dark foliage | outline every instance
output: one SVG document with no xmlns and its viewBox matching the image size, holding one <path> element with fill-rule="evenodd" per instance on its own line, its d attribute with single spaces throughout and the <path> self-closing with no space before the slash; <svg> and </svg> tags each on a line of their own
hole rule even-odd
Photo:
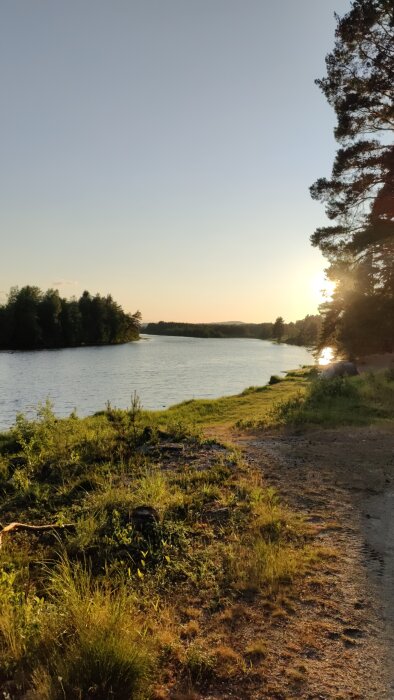
<svg viewBox="0 0 394 700">
<path fill-rule="evenodd" d="M 279 316 L 281 317 L 277 317 L 273 326 L 272 333 L 273 337 L 277 339 L 280 343 L 284 334 L 285 325 L 283 317 Z"/>
<path fill-rule="evenodd" d="M 145 330 L 148 334 L 209 338 L 255 338 L 268 339 L 272 337 L 272 323 L 253 324 L 239 323 L 233 324 L 217 323 L 200 323 L 167 322 L 161 321 L 157 323 L 149 323 Z"/>
<path fill-rule="evenodd" d="M 388 321 L 394 316 L 394 148 L 392 136 L 394 128 L 394 5 L 392 0 L 353 0 L 351 10 L 342 18 L 337 17 L 336 39 L 334 50 L 326 57 L 327 77 L 316 81 L 336 113 L 337 121 L 335 136 L 340 145 L 333 166 L 331 179 L 319 178 L 311 188 L 312 197 L 325 203 L 327 216 L 334 224 L 317 230 L 312 237 L 313 245 L 318 246 L 330 261 L 329 277 L 337 282 L 337 289 L 332 303 L 325 304 L 322 344 L 332 343 L 349 354 L 391 350 L 394 346 L 393 324 Z"/>
<path fill-rule="evenodd" d="M 144 329 L 147 334 L 160 335 L 211 338 L 253 338 L 265 340 L 283 340 L 290 344 L 312 347 L 316 345 L 319 335 L 321 323 L 320 317 L 316 315 L 308 315 L 304 319 L 286 324 L 280 316 L 281 322 L 278 326 L 278 318 L 275 324 L 268 322 L 258 324 L 248 323 L 227 324 L 225 323 L 199 324 L 175 322 L 167 322 L 151 323 Z"/>
<path fill-rule="evenodd" d="M 97 293 L 93 298 L 86 290 L 79 300 L 74 299 L 68 300 L 60 297 L 58 290 L 49 289 L 44 293 L 37 287 L 27 286 L 20 289 L 12 287 L 6 304 L 0 307 L 0 349 L 26 350 L 48 348 L 73 347 L 84 345 L 101 345 L 122 343 L 138 339 L 141 317 L 138 311 L 133 315 L 126 314 L 110 295 L 102 297 Z"/>
</svg>

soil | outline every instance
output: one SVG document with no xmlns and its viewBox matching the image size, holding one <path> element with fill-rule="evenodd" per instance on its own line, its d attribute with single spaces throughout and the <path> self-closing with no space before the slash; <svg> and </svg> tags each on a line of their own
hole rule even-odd
<svg viewBox="0 0 394 700">
<path fill-rule="evenodd" d="M 315 531 L 316 537 L 328 551 L 335 550 L 335 555 L 320 572 L 306 577 L 293 601 L 293 613 L 275 625 L 271 621 L 264 631 L 269 638 L 269 654 L 260 668 L 260 677 L 264 679 L 259 686 L 235 690 L 235 694 L 213 696 L 239 698 L 304 698 L 309 700 L 321 698 L 356 698 L 372 700 L 393 700 L 394 691 L 394 431 L 377 427 L 311 430 L 298 435 L 284 432 L 238 435 L 236 439 L 248 460 L 261 466 L 268 484 L 276 487 L 281 497 L 300 513 Z"/>
</svg>

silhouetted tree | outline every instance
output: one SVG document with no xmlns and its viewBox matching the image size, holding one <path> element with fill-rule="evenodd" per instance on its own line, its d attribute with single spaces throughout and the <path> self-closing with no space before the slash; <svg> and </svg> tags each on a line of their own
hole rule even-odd
<svg viewBox="0 0 394 700">
<path fill-rule="evenodd" d="M 64 345 L 67 347 L 72 347 L 81 345 L 83 341 L 82 328 L 82 316 L 80 310 L 78 301 L 74 298 L 69 301 L 62 299 L 61 321 Z"/>
<path fill-rule="evenodd" d="M 0 349 L 29 349 L 66 347 L 82 345 L 97 345 L 129 342 L 138 339 L 141 322 L 141 315 L 138 311 L 133 315 L 125 313 L 119 305 L 114 302 L 110 296 L 102 297 L 98 294 L 92 297 L 88 291 L 84 292 L 79 300 L 73 299 L 69 301 L 60 298 L 58 291 L 51 289 L 43 294 L 38 287 L 25 286 L 20 290 L 16 287 L 11 289 L 7 304 L 0 306 Z"/>
<path fill-rule="evenodd" d="M 371 324 L 366 322 L 373 307 L 381 322 L 374 324 L 374 334 L 385 326 L 383 314 L 394 314 L 394 148 L 392 134 L 394 127 L 394 9 L 393 0 L 354 0 L 350 11 L 342 18 L 337 17 L 336 40 L 334 50 L 326 58 L 327 76 L 317 82 L 338 117 L 335 135 L 340 145 L 334 162 L 331 179 L 321 178 L 311 188 L 312 197 L 325 203 L 327 215 L 333 224 L 316 230 L 312 238 L 313 245 L 319 246 L 330 262 L 329 277 L 338 283 L 332 302 L 322 305 L 324 320 L 321 344 L 332 342 L 342 348 L 354 351 L 354 343 L 350 341 L 355 326 L 350 321 L 352 307 L 360 320 L 364 318 L 364 342 L 359 341 L 365 353 L 369 347 L 376 349 L 376 338 L 371 338 Z M 393 345 L 393 337 L 389 340 L 382 331 L 380 349 Z M 364 315 L 360 311 L 364 303 L 369 312 Z"/>
<path fill-rule="evenodd" d="M 272 331 L 272 336 L 279 341 L 280 343 L 284 334 L 285 326 L 284 319 L 280 316 L 275 320 Z"/>
<path fill-rule="evenodd" d="M 42 344 L 46 347 L 58 347 L 62 345 L 63 339 L 61 320 L 62 302 L 57 290 L 50 289 L 43 295 L 38 307 L 38 317 L 41 329 L 42 339 Z"/>
<path fill-rule="evenodd" d="M 21 289 L 13 288 L 10 293 L 8 301 L 8 305 L 10 314 L 11 336 L 11 341 L 14 347 L 22 349 L 27 349 L 39 347 L 42 341 L 42 330 L 40 326 L 38 313 L 42 295 L 41 291 L 38 287 L 26 286 Z"/>
</svg>

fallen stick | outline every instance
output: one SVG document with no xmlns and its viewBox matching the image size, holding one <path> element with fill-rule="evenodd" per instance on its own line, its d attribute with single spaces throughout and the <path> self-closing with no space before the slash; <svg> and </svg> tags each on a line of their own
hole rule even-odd
<svg viewBox="0 0 394 700">
<path fill-rule="evenodd" d="M 75 529 L 75 524 L 67 524 L 61 525 L 57 524 L 37 525 L 26 524 L 26 523 L 13 522 L 8 525 L 4 527 L 0 530 L 0 548 L 1 550 L 3 536 L 17 531 L 25 531 L 32 532 L 38 534 L 42 532 L 53 530 Z"/>
</svg>

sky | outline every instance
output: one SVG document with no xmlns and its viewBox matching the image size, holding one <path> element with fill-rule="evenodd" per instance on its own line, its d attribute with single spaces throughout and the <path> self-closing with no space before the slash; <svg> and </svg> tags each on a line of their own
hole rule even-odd
<svg viewBox="0 0 394 700">
<path fill-rule="evenodd" d="M 43 289 L 57 288 L 64 297 L 79 296 L 83 290 L 112 296 L 129 312 L 141 311 L 144 321 L 269 321 L 281 314 L 288 322 L 316 312 L 323 283 L 324 258 L 309 243 L 311 233 L 326 222 L 323 206 L 310 198 L 309 187 L 320 176 L 329 176 L 336 148 L 333 136 L 334 114 L 313 80 L 325 74 L 325 56 L 334 46 L 335 12 L 342 16 L 350 8 L 350 0 L 155 0 L 1 0 L 0 13 L 0 300 L 4 301 L 11 286 L 37 285 Z"/>
</svg>

